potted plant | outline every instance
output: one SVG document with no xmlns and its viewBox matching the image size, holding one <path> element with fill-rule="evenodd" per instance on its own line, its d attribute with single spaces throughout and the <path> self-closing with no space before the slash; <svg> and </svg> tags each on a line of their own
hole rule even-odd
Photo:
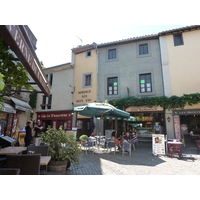
<svg viewBox="0 0 200 200">
<path fill-rule="evenodd" d="M 86 135 L 82 135 L 79 137 L 79 141 L 80 140 L 82 145 L 87 142 L 88 138 L 88 136 Z"/>
<path fill-rule="evenodd" d="M 71 135 L 67 136 L 66 131 L 62 129 L 62 127 L 61 126 L 58 130 L 54 128 L 48 127 L 47 131 L 44 133 L 40 134 L 41 140 L 44 143 L 49 145 L 49 155 L 51 156 L 51 160 L 48 166 L 48 170 L 51 171 L 65 171 L 66 167 L 70 167 L 70 164 L 73 163 L 78 164 L 79 162 L 81 150 L 73 135 Z"/>
</svg>

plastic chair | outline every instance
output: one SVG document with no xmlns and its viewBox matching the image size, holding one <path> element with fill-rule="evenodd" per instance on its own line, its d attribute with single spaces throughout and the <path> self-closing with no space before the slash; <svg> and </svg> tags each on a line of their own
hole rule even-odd
<svg viewBox="0 0 200 200">
<path fill-rule="evenodd" d="M 6 157 L 7 163 L 6 167 L 9 168 L 19 168 L 20 170 L 20 175 L 39 175 L 40 173 L 40 159 L 41 155 L 39 154 L 19 154 L 15 155 L 7 155 Z"/>
<path fill-rule="evenodd" d="M 20 173 L 20 169 L 18 168 L 0 168 L 0 175 L 19 175 Z"/>
<path fill-rule="evenodd" d="M 93 141 L 88 141 L 85 143 L 86 155 L 89 148 L 90 150 L 92 148 L 94 154 L 94 150 L 95 142 Z"/>
<path fill-rule="evenodd" d="M 131 144 L 134 150 L 135 150 L 135 147 L 136 141 L 132 139 L 131 142 Z"/>
<path fill-rule="evenodd" d="M 107 141 L 107 146 L 106 144 L 107 148 L 107 153 L 108 155 L 108 150 L 109 148 L 111 153 L 111 149 L 114 148 L 114 155 L 116 152 L 116 145 L 115 141 Z"/>
<path fill-rule="evenodd" d="M 122 156 L 124 156 L 126 151 L 127 153 L 128 151 L 130 157 L 131 155 L 131 143 L 130 143 L 127 141 L 123 141 L 122 146 Z"/>
</svg>

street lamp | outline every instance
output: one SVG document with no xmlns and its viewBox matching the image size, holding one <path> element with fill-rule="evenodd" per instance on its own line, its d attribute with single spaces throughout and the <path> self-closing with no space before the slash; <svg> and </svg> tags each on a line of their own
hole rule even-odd
<svg viewBox="0 0 200 200">
<path fill-rule="evenodd" d="M 170 122 L 171 120 L 170 116 L 169 118 L 168 116 L 167 121 Z"/>
</svg>

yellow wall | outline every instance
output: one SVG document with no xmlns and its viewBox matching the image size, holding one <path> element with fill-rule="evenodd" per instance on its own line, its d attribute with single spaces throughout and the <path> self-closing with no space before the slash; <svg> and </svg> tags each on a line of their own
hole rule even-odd
<svg viewBox="0 0 200 200">
<path fill-rule="evenodd" d="M 187 94 L 200 92 L 200 53 L 199 55 L 200 49 L 200 30 L 195 30 L 197 31 L 193 31 L 183 32 L 183 39 L 184 45 L 176 46 L 174 46 L 173 35 L 170 35 L 166 37 L 167 41 L 168 51 L 168 56 L 170 69 L 171 81 L 172 91 L 172 95 L 182 96 L 184 92 L 186 94 Z"/>
<path fill-rule="evenodd" d="M 74 87 L 75 85 L 74 99 L 73 101 L 75 105 L 82 104 L 93 103 L 91 102 L 97 101 L 97 61 L 96 50 L 91 50 L 91 57 L 86 57 L 86 52 L 85 52 L 78 54 L 75 55 L 74 74 Z M 91 87 L 84 88 L 83 85 L 83 74 L 85 74 L 86 73 L 92 73 L 92 80 Z"/>
</svg>

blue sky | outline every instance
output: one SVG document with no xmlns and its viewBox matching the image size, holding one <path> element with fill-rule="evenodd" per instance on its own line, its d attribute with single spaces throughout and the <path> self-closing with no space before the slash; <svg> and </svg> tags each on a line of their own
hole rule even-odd
<svg viewBox="0 0 200 200">
<path fill-rule="evenodd" d="M 59 33 L 57 29 L 52 29 L 52 25 L 34 24 L 28 24 L 33 33 L 36 37 L 38 41 L 37 42 L 37 48 L 36 53 L 38 57 L 43 63 L 45 67 L 49 67 L 71 62 L 71 49 L 82 43 L 82 45 L 91 44 L 95 42 L 98 44 L 108 42 L 140 36 L 148 35 L 152 34 L 156 34 L 162 31 L 169 30 L 176 28 L 183 27 L 189 25 L 101 25 L 85 26 L 87 25 L 71 26 L 64 25 Z M 81 43 L 80 38 L 82 41 Z"/>
</svg>

